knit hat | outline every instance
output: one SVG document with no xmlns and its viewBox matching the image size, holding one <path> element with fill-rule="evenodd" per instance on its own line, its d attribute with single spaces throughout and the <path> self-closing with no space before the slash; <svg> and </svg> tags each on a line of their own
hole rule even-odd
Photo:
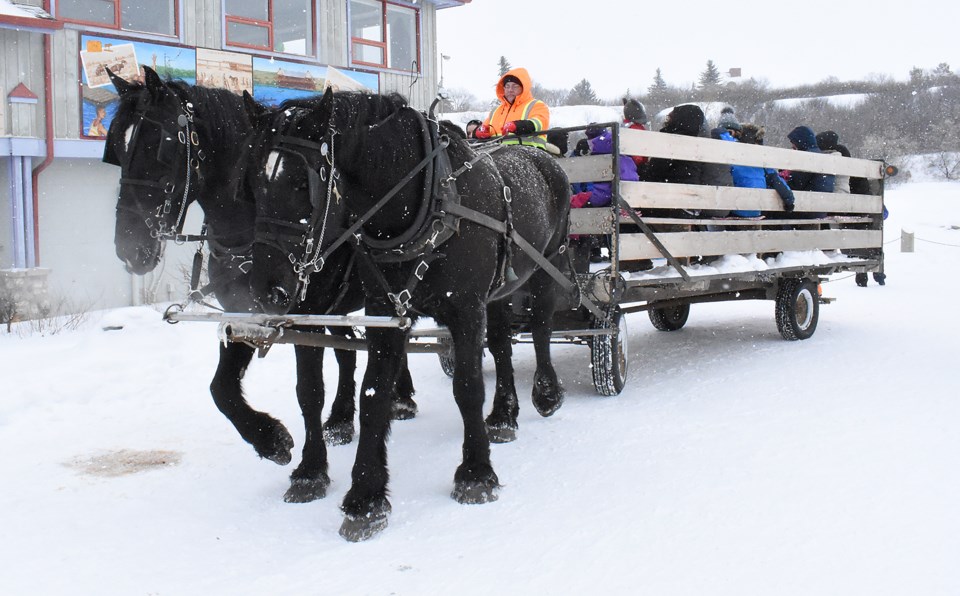
<svg viewBox="0 0 960 596">
<path fill-rule="evenodd" d="M 742 128 L 734 113 L 733 108 L 727 106 L 722 109 L 718 122 L 718 127 L 732 130 L 741 131 Z"/>
<path fill-rule="evenodd" d="M 798 126 L 788 133 L 788 138 L 799 150 L 806 151 L 814 150 L 814 152 L 819 152 L 815 134 L 811 128 L 807 126 Z"/>
<path fill-rule="evenodd" d="M 829 131 L 824 131 L 816 135 L 817 146 L 822 150 L 836 150 L 839 143 L 839 136 L 836 132 L 828 130 Z"/>
<path fill-rule="evenodd" d="M 635 99 L 631 99 L 623 98 L 623 109 L 624 119 L 627 121 L 639 124 L 644 124 L 647 122 L 647 118 L 645 108 L 642 103 Z"/>
<path fill-rule="evenodd" d="M 603 129 L 595 123 L 591 123 L 585 130 L 585 134 L 588 139 L 592 139 L 602 134 Z"/>
<path fill-rule="evenodd" d="M 502 84 L 505 85 L 512 82 L 523 86 L 522 82 L 516 76 L 510 75 L 505 75 L 502 80 Z"/>
</svg>

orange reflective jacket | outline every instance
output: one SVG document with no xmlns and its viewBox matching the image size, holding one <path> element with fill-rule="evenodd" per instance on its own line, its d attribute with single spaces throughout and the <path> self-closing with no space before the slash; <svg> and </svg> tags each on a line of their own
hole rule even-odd
<svg viewBox="0 0 960 596">
<path fill-rule="evenodd" d="M 549 107 L 543 102 L 532 97 L 532 82 L 526 68 L 514 68 L 501 77 L 496 86 L 496 93 L 501 104 L 491 112 L 483 123 L 490 126 L 495 136 L 501 136 L 504 123 L 519 120 L 529 120 L 533 122 L 537 131 L 549 129 Z M 509 76 L 516 77 L 521 83 L 523 89 L 512 104 L 508 103 L 504 95 L 504 79 Z M 517 142 L 533 145 L 544 148 L 546 140 L 542 135 L 535 137 L 526 137 Z"/>
</svg>

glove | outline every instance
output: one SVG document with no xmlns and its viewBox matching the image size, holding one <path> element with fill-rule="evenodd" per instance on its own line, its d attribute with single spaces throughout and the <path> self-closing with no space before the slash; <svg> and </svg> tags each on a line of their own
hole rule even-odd
<svg viewBox="0 0 960 596">
<path fill-rule="evenodd" d="M 787 202 L 785 200 L 784 205 L 784 211 L 789 212 L 793 212 L 795 207 L 795 205 L 793 201 Z"/>
<path fill-rule="evenodd" d="M 570 204 L 571 208 L 577 209 L 582 208 L 587 204 L 591 196 L 591 192 L 587 191 L 572 195 L 570 199 Z"/>
<path fill-rule="evenodd" d="M 512 122 L 506 122 L 502 128 L 502 132 L 505 136 L 507 134 L 516 133 L 517 129 L 517 125 L 515 121 L 510 121 Z"/>
<path fill-rule="evenodd" d="M 493 134 L 492 128 L 488 125 L 481 125 L 475 129 L 474 134 L 475 138 L 481 139 L 485 139 L 490 138 Z"/>
</svg>

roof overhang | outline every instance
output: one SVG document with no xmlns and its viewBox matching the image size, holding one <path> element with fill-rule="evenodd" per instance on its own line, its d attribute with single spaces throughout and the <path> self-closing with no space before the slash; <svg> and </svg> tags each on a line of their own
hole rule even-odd
<svg viewBox="0 0 960 596">
<path fill-rule="evenodd" d="M 435 5 L 437 9 L 441 9 L 455 7 L 459 7 L 469 3 L 472 0 L 424 0 Z"/>
<path fill-rule="evenodd" d="M 7 0 L 0 0 L 0 28 L 22 30 L 47 34 L 62 28 L 62 23 L 40 8 L 36 7 L 16 4 Z"/>
</svg>

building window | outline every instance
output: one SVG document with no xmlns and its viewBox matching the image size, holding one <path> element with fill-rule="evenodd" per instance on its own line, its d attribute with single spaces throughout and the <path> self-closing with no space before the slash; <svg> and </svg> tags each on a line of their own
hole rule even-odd
<svg viewBox="0 0 960 596">
<path fill-rule="evenodd" d="M 62 20 L 123 30 L 174 36 L 178 33 L 176 29 L 178 4 L 178 0 L 58 0 L 57 5 L 58 17 Z"/>
<path fill-rule="evenodd" d="M 225 0 L 226 45 L 307 56 L 314 55 L 313 39 L 314 25 L 313 0 Z"/>
<path fill-rule="evenodd" d="M 419 71 L 419 15 L 416 9 L 381 0 L 350 0 L 352 60 L 354 64 L 410 71 Z"/>
</svg>

